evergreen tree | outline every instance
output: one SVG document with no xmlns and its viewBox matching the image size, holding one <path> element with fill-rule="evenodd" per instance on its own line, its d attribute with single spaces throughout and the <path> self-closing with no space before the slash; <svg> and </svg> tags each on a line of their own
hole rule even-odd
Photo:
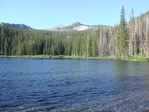
<svg viewBox="0 0 149 112">
<path fill-rule="evenodd" d="M 125 10 L 123 5 L 122 8 L 120 18 L 120 24 L 118 28 L 118 32 L 117 43 L 117 51 L 119 56 L 125 57 L 129 54 L 127 54 L 128 47 L 127 43 L 128 43 L 127 37 L 128 39 L 128 31 L 126 22 L 125 17 Z"/>
</svg>

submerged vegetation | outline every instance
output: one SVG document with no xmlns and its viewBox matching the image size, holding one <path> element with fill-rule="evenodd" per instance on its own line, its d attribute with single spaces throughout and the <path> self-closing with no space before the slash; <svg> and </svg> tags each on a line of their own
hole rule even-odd
<svg viewBox="0 0 149 112">
<path fill-rule="evenodd" d="M 130 60 L 149 61 L 149 12 L 145 13 L 146 14 L 141 14 L 141 16 L 135 18 L 133 14 L 133 9 L 131 13 L 130 21 L 127 23 L 125 19 L 125 11 L 123 6 L 122 8 L 120 18 L 120 24 L 115 26 L 116 27 L 105 27 L 101 25 L 97 30 L 75 31 L 66 31 L 56 32 L 52 31 L 34 30 L 24 30 L 11 28 L 4 26 L 0 25 L 0 57 L 4 57 L 2 56 L 9 57 L 28 57 L 49 58 L 99 58 L 122 59 L 126 60 Z"/>
</svg>

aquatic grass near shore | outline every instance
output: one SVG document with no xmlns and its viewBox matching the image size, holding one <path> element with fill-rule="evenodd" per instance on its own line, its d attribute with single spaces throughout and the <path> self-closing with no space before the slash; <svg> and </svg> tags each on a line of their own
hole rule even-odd
<svg viewBox="0 0 149 112">
<path fill-rule="evenodd" d="M 54 55 L 56 56 L 50 55 L 10 55 L 12 56 L 6 55 L 0 55 L 0 58 L 38 58 L 53 59 L 108 59 L 117 60 L 121 60 L 136 61 L 140 61 L 149 62 L 149 57 L 143 57 L 138 55 L 134 56 L 136 55 L 133 56 L 127 57 L 121 58 L 123 57 L 115 57 L 111 56 L 97 57 L 91 57 L 79 56 L 75 56 L 61 55 Z"/>
</svg>

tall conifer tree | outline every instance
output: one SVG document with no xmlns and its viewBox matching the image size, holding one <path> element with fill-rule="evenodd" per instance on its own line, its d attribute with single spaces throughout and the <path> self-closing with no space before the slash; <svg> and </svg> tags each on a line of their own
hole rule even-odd
<svg viewBox="0 0 149 112">
<path fill-rule="evenodd" d="M 127 55 L 127 51 L 128 47 L 127 44 L 128 42 L 127 41 L 128 33 L 127 26 L 125 18 L 125 10 L 123 5 L 122 8 L 120 18 L 120 24 L 118 30 L 117 45 L 117 52 L 119 56 L 126 57 Z"/>
</svg>

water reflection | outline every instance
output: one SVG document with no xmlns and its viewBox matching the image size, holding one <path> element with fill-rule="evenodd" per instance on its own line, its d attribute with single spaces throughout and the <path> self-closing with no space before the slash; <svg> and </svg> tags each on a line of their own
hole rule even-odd
<svg viewBox="0 0 149 112">
<path fill-rule="evenodd" d="M 70 111 L 83 111 L 96 110 L 100 111 L 103 110 L 126 111 L 140 111 L 149 109 L 148 102 L 149 104 L 149 68 L 148 70 L 149 63 L 141 62 L 118 61 L 110 60 L 54 60 L 30 59 L 0 58 L 0 96 L 0 111 L 57 111 L 61 110 Z"/>
</svg>

